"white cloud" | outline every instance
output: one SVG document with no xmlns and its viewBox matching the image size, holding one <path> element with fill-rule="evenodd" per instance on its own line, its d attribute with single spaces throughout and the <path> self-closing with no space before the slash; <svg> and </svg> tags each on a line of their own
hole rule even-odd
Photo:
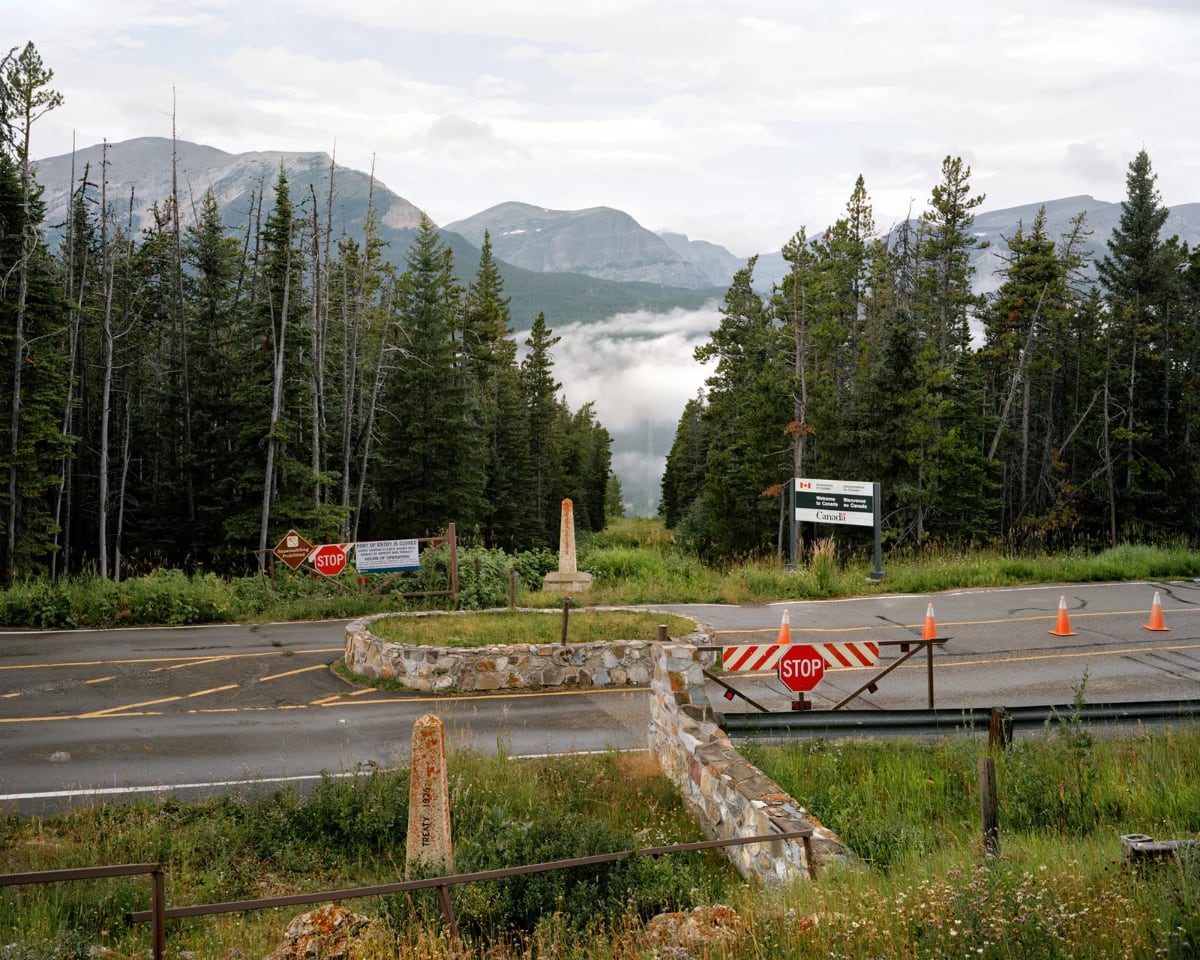
<svg viewBox="0 0 1200 960">
<path fill-rule="evenodd" d="M 1013 0 L 1001 6 L 915 0 L 901 7 L 878 0 L 839 4 L 809 0 L 763 0 L 751 10 L 718 0 L 597 0 L 555 5 L 525 0 L 502 4 L 473 0 L 421 5 L 367 2 L 192 0 L 63 0 L 16 6 L 9 34 L 34 40 L 68 100 L 34 131 L 37 156 L 69 151 L 73 133 L 83 143 L 169 133 L 174 90 L 179 135 L 225 149 L 326 150 L 336 140 L 343 161 L 365 167 L 375 155 L 380 178 L 444 223 L 512 198 L 560 208 L 603 204 L 624 209 L 648 226 L 673 228 L 726 245 L 740 256 L 776 249 L 802 224 L 816 230 L 839 214 L 858 174 L 863 173 L 881 224 L 924 204 L 947 152 L 966 156 L 991 207 L 1081 193 L 1119 200 L 1125 164 L 1143 145 L 1149 150 L 1167 203 L 1191 202 L 1200 174 L 1200 136 L 1175 106 L 1200 77 L 1200 17 L 1192 0 L 1062 0 L 1054 4 Z"/>
</svg>

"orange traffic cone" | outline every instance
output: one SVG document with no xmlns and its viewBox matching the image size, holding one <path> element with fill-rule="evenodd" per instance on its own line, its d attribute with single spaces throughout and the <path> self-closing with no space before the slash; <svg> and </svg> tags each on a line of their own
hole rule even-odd
<svg viewBox="0 0 1200 960">
<path fill-rule="evenodd" d="M 932 640 L 937 638 L 933 604 L 929 603 L 927 610 L 922 636 L 922 640 Z"/>
<path fill-rule="evenodd" d="M 1152 631 L 1166 631 L 1169 629 L 1164 625 L 1160 593 L 1156 591 L 1153 598 L 1150 619 L 1148 623 L 1144 625 L 1144 629 Z"/>
<path fill-rule="evenodd" d="M 778 636 L 776 643 L 781 645 L 786 644 L 791 644 L 792 640 L 791 641 L 789 614 L 788 610 L 784 609 Z"/>
<path fill-rule="evenodd" d="M 1049 633 L 1058 636 L 1073 636 L 1077 635 L 1070 627 L 1065 596 L 1060 596 L 1060 600 L 1056 625 Z"/>
</svg>

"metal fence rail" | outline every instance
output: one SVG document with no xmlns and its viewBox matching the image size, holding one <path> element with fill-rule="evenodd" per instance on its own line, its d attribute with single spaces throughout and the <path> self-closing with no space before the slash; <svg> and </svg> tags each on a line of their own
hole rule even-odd
<svg viewBox="0 0 1200 960">
<path fill-rule="evenodd" d="M 835 710 L 783 713 L 725 713 L 720 720 L 720 726 L 731 739 L 786 739 L 900 735 L 938 735 L 989 731 L 992 709 L 967 707 L 916 710 Z M 1200 721 L 1200 699 L 1139 701 L 1083 705 L 1077 709 L 1074 704 L 1005 707 L 1014 730 L 1033 730 L 1069 721 L 1077 714 L 1083 724 L 1139 724 Z"/>
<path fill-rule="evenodd" d="M 449 896 L 451 886 L 570 868 L 595 865 L 644 856 L 656 857 L 674 853 L 797 839 L 803 842 L 810 872 L 813 868 L 812 827 L 799 830 L 638 849 L 557 861 L 470 873 L 448 875 L 379 885 L 257 899 L 168 908 L 161 910 L 161 919 L 157 918 L 154 911 L 135 911 L 127 914 L 128 922 L 135 923 L 150 920 L 161 924 L 162 919 L 174 919 L 326 902 L 384 895 L 422 889 L 436 888 L 441 906 L 453 939 L 458 940 L 457 924 Z"/>
<path fill-rule="evenodd" d="M 40 884 L 146 874 L 150 875 L 152 909 L 146 912 L 146 918 L 152 921 L 152 960 L 162 960 L 165 954 L 165 885 L 163 868 L 160 863 L 132 864 L 0 874 L 0 886 Z"/>
</svg>

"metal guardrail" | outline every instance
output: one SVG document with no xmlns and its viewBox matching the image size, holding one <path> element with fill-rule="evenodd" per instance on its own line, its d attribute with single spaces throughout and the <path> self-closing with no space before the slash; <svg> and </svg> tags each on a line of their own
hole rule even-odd
<svg viewBox="0 0 1200 960">
<path fill-rule="evenodd" d="M 731 739 L 789 739 L 852 736 L 922 735 L 989 731 L 992 708 L 968 708 L 911 710 L 835 710 L 765 714 L 747 713 L 725 713 L 720 718 L 720 726 Z M 1085 724 L 1116 724 L 1165 723 L 1175 721 L 1200 721 L 1200 699 L 1163 701 L 1139 701 L 1082 705 L 1078 710 L 1078 720 Z M 1005 707 L 1014 730 L 1032 730 L 1072 720 L 1077 710 L 1074 704 Z"/>
</svg>

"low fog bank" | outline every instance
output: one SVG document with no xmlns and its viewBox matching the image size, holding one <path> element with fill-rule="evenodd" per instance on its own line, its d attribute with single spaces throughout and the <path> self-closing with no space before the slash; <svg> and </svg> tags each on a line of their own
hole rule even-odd
<svg viewBox="0 0 1200 960">
<path fill-rule="evenodd" d="M 657 514 L 662 473 L 684 405 L 699 392 L 711 369 L 694 361 L 694 349 L 707 341 L 722 319 L 716 301 L 698 310 L 675 310 L 665 313 L 638 312 L 617 314 L 601 322 L 550 325 L 561 341 L 553 347 L 554 374 L 572 411 L 592 401 L 598 420 L 612 435 L 613 471 L 620 478 L 627 514 L 646 518 Z M 528 331 L 517 333 L 518 342 L 523 344 Z"/>
</svg>

